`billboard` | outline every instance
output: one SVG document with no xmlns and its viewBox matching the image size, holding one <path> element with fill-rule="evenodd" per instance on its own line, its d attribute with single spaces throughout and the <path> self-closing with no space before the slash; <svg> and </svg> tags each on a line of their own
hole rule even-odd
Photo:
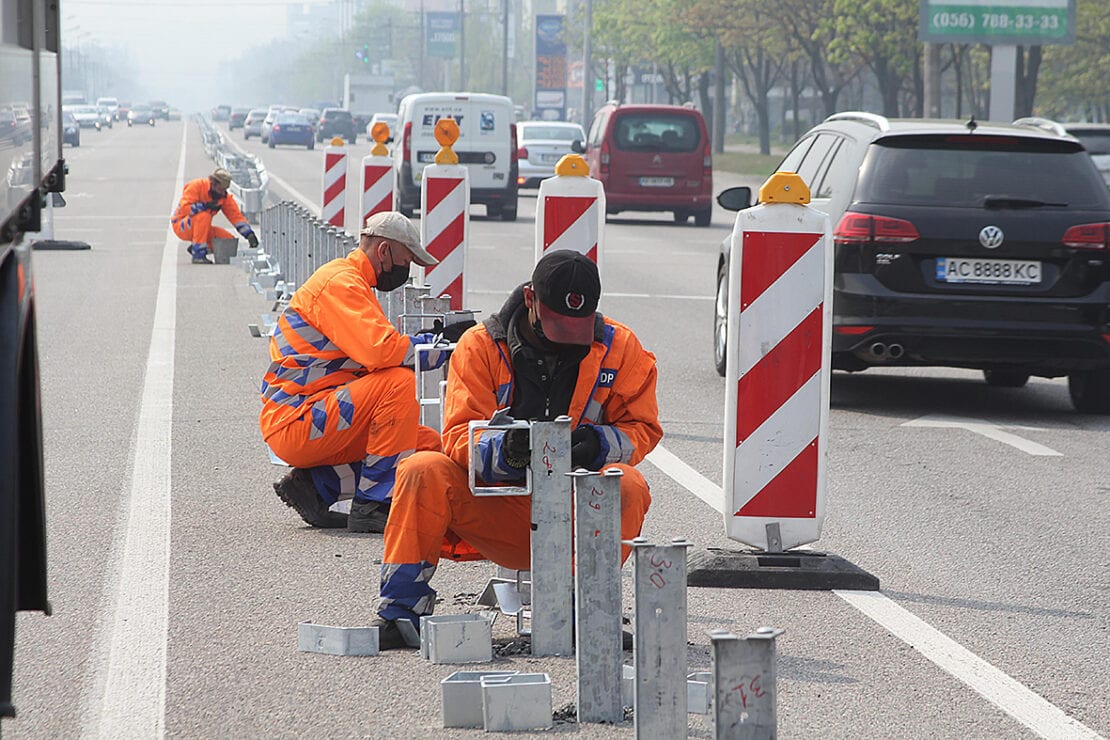
<svg viewBox="0 0 1110 740">
<path fill-rule="evenodd" d="M 564 36 L 565 15 L 537 15 L 535 21 L 535 96 L 533 114 L 535 118 L 543 120 L 564 120 L 566 115 L 567 58 Z"/>
<path fill-rule="evenodd" d="M 458 44 L 460 28 L 458 12 L 427 12 L 426 17 L 426 53 L 428 57 L 453 58 L 458 56 Z"/>
<path fill-rule="evenodd" d="M 1075 43 L 1076 0 L 921 0 L 919 39 L 924 42 L 1026 46 Z"/>
</svg>

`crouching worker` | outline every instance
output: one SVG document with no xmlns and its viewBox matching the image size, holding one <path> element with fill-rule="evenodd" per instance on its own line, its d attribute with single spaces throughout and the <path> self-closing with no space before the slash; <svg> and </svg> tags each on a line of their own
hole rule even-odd
<svg viewBox="0 0 1110 740">
<path fill-rule="evenodd" d="M 171 221 L 174 232 L 183 241 L 190 242 L 187 248 L 194 264 L 212 264 L 206 256 L 212 252 L 211 242 L 215 238 L 235 238 L 230 232 L 211 223 L 215 215 L 222 212 L 239 233 L 246 239 L 251 248 L 257 248 L 259 241 L 240 209 L 233 195 L 227 191 L 233 179 L 227 169 L 217 168 L 209 177 L 192 180 L 185 185 L 178 207 Z"/>
<path fill-rule="evenodd" d="M 276 455 L 295 468 L 274 486 L 277 495 L 312 527 L 343 528 L 357 532 L 382 532 L 389 512 L 397 463 L 415 450 L 442 450 L 438 433 L 420 424 L 413 369 L 416 345 L 434 343 L 437 336 L 429 332 L 410 336 L 399 333 L 386 317 L 372 289 L 390 292 L 407 282 L 411 262 L 430 267 L 438 261 L 422 248 L 417 228 L 399 212 L 383 212 L 368 218 L 357 249 L 322 266 L 296 291 L 278 321 L 270 343 L 271 364 L 261 386 L 263 406 L 259 419 L 263 438 Z M 442 366 L 446 351 L 421 352 L 421 372 Z M 352 498 L 350 516 L 328 510 L 337 500 Z M 460 332 L 474 323 L 445 329 Z"/>
<path fill-rule="evenodd" d="M 445 452 L 419 452 L 399 463 L 391 512 L 385 534 L 377 625 L 381 649 L 406 647 L 397 620 L 410 619 L 418 629 L 420 616 L 432 613 L 436 593 L 429 584 L 445 542 L 465 542 L 490 561 L 518 570 L 530 569 L 530 496 L 472 496 L 468 481 L 468 421 L 490 419 L 496 410 L 508 406 L 513 419 L 548 421 L 566 414 L 572 418 L 571 465 L 595 471 L 614 466 L 621 469 L 621 530 L 624 540 L 638 535 L 650 503 L 648 485 L 636 466 L 662 437 L 656 397 L 657 372 L 654 355 L 644 349 L 630 329 L 596 312 L 601 290 L 597 267 L 588 258 L 570 250 L 549 251 L 535 266 L 530 283 L 518 286 L 497 314 L 463 334 L 454 351 L 445 402 L 444 445 Z M 486 483 L 521 483 L 531 456 L 527 429 L 482 433 L 476 474 Z"/>
</svg>

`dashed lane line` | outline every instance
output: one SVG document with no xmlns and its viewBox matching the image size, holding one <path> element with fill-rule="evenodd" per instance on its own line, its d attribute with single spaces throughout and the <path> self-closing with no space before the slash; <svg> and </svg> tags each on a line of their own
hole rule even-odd
<svg viewBox="0 0 1110 740">
<path fill-rule="evenodd" d="M 836 595 L 916 650 L 933 663 L 978 693 L 990 702 L 1032 731 L 1045 738 L 1097 739 L 1101 736 L 1044 698 L 965 648 L 880 592 L 833 590 Z M 662 446 L 658 446 L 646 457 L 655 467 L 719 512 L 723 509 L 724 497 L 722 489 Z"/>
</svg>

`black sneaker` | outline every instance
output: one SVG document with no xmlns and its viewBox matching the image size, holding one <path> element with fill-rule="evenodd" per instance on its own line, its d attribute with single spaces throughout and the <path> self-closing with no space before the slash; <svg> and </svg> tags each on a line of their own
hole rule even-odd
<svg viewBox="0 0 1110 740">
<path fill-rule="evenodd" d="M 372 622 L 370 625 L 378 627 L 379 651 L 403 649 L 414 649 L 416 646 L 409 645 L 398 626 L 396 620 L 389 620 L 379 617 Z"/>
<path fill-rule="evenodd" d="M 287 506 L 294 508 L 306 523 L 314 527 L 323 528 L 342 528 L 347 526 L 347 516 L 338 512 L 330 511 L 327 505 L 321 500 L 311 479 L 311 475 L 307 470 L 294 468 L 280 481 L 272 485 L 276 493 Z"/>
<path fill-rule="evenodd" d="M 357 499 L 352 499 L 350 512 L 346 524 L 348 531 L 360 533 L 383 533 L 388 520 L 389 504 L 375 501 L 361 501 Z"/>
</svg>

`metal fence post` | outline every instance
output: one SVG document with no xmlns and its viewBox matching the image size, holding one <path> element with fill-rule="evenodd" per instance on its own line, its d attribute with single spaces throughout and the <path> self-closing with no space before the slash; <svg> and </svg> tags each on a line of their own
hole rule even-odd
<svg viewBox="0 0 1110 740">
<path fill-rule="evenodd" d="M 560 416 L 552 422 L 536 422 L 531 425 L 531 465 L 533 490 L 531 504 L 531 561 L 532 583 L 531 648 L 533 656 L 572 655 L 573 647 L 572 502 L 567 474 L 570 470 L 570 417 Z"/>
<path fill-rule="evenodd" d="M 759 627 L 755 633 L 742 638 L 725 630 L 714 630 L 709 633 L 713 651 L 713 671 L 714 677 L 712 706 L 714 737 L 719 739 L 762 740 L 773 740 L 777 733 L 777 699 L 776 638 L 783 630 L 770 627 Z"/>
<path fill-rule="evenodd" d="M 618 468 L 612 468 L 601 474 L 579 471 L 570 474 L 574 483 L 575 521 L 575 619 L 577 686 L 576 706 L 578 722 L 620 723 L 623 719 L 623 703 L 621 697 L 622 653 L 620 572 L 621 568 L 620 485 L 623 474 Z"/>
</svg>

